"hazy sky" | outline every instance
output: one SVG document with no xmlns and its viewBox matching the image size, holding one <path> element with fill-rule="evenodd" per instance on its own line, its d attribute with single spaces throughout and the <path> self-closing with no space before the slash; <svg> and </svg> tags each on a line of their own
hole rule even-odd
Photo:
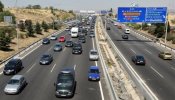
<svg viewBox="0 0 175 100">
<path fill-rule="evenodd" d="M 140 6 L 149 7 L 156 7 L 161 6 L 159 7 L 165 6 L 169 8 L 167 9 L 174 9 L 175 11 L 175 0 L 0 0 L 0 1 L 4 3 L 5 7 L 14 7 L 15 5 L 15 1 L 17 1 L 17 7 L 24 7 L 30 4 L 33 5 L 39 4 L 40 5 L 44 7 L 49 6 L 54 6 L 52 7 L 68 10 L 95 10 L 108 9 L 112 8 L 117 9 L 117 7 L 120 7 L 131 6 L 132 3 L 136 3 Z"/>
</svg>

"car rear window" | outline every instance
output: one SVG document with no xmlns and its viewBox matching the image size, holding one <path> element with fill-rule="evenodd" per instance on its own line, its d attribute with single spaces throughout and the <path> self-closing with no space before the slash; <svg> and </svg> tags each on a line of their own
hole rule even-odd
<svg viewBox="0 0 175 100">
<path fill-rule="evenodd" d="M 97 69 L 90 69 L 90 73 L 99 73 L 99 70 Z"/>
</svg>

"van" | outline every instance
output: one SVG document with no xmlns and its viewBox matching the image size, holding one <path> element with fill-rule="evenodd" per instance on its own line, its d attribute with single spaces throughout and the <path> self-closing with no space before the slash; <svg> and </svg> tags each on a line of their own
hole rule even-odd
<svg viewBox="0 0 175 100">
<path fill-rule="evenodd" d="M 130 34 L 130 29 L 125 29 L 125 34 Z"/>
</svg>

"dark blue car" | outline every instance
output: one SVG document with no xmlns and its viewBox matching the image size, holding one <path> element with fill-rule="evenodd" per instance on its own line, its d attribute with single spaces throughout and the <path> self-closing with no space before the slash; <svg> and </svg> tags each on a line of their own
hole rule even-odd
<svg viewBox="0 0 175 100">
<path fill-rule="evenodd" d="M 89 67 L 88 80 L 93 81 L 99 81 L 100 79 L 100 74 L 98 66 L 91 66 Z"/>
</svg>

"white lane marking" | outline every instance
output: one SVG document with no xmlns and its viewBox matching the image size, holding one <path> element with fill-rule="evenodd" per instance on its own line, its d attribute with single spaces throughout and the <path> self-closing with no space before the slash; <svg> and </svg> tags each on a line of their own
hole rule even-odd
<svg viewBox="0 0 175 100">
<path fill-rule="evenodd" d="M 172 66 L 171 69 L 175 70 L 174 66 L 173 68 Z"/>
<path fill-rule="evenodd" d="M 4 72 L 0 72 L 0 76 L 2 73 Z"/>
<path fill-rule="evenodd" d="M 64 47 L 63 50 L 63 52 L 67 49 Z"/>
<path fill-rule="evenodd" d="M 40 45 L 30 51 L 25 55 L 22 57 L 20 58 L 23 59 L 24 58 L 32 52 L 41 46 L 43 44 L 40 44 Z"/>
<path fill-rule="evenodd" d="M 162 78 L 164 78 L 164 76 L 162 75 L 155 69 L 151 66 L 151 70 L 152 69 Z"/>
<path fill-rule="evenodd" d="M 153 54 L 148 50 L 146 49 L 144 50 L 150 54 Z"/>
<path fill-rule="evenodd" d="M 51 46 L 48 50 L 48 52 L 54 47 Z"/>
<path fill-rule="evenodd" d="M 132 52 L 136 54 L 136 52 L 132 49 L 130 49 Z"/>
<path fill-rule="evenodd" d="M 37 63 L 34 63 L 27 72 L 28 73 L 36 64 Z"/>
<path fill-rule="evenodd" d="M 56 65 L 55 63 L 50 72 L 54 72 L 53 71 Z"/>
<path fill-rule="evenodd" d="M 74 71 L 76 69 L 76 65 L 74 65 Z"/>
<path fill-rule="evenodd" d="M 99 85 L 101 96 L 102 99 L 100 100 L 104 100 L 104 96 L 102 87 L 101 82 L 100 80 L 99 83 L 98 81 Z M 92 39 L 93 47 L 94 50 L 95 48 L 95 46 L 94 39 Z M 96 62 L 95 60 L 95 65 L 98 66 L 97 60 Z"/>
</svg>

